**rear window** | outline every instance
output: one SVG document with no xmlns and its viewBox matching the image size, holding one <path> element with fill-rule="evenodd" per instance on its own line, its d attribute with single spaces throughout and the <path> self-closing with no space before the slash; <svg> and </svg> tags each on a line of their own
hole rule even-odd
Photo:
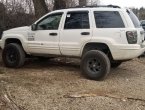
<svg viewBox="0 0 145 110">
<path fill-rule="evenodd" d="M 140 21 L 139 20 L 135 14 L 131 11 L 127 10 L 127 12 L 131 19 L 135 27 L 137 28 L 141 27 Z"/>
<path fill-rule="evenodd" d="M 124 28 L 125 26 L 121 17 L 118 11 L 98 11 L 94 12 L 94 13 L 96 25 L 97 28 Z"/>
</svg>

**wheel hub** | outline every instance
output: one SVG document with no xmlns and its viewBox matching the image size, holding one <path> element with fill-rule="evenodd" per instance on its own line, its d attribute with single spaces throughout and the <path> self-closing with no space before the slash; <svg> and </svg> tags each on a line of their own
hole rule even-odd
<svg viewBox="0 0 145 110">
<path fill-rule="evenodd" d="M 95 72 L 96 73 L 101 71 L 101 64 L 98 60 L 94 58 L 95 59 L 89 59 L 88 62 L 88 67 L 91 72 Z"/>
<path fill-rule="evenodd" d="M 16 62 L 17 58 L 16 52 L 9 50 L 7 53 L 7 59 L 12 63 Z"/>
</svg>

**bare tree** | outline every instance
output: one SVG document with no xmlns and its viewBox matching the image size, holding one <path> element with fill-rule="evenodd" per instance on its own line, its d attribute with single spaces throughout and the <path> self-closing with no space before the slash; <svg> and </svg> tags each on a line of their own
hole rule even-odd
<svg viewBox="0 0 145 110">
<path fill-rule="evenodd" d="M 84 6 L 89 5 L 93 6 L 91 5 L 96 5 L 100 4 L 100 0 L 79 0 L 79 6 Z"/>
<path fill-rule="evenodd" d="M 78 5 L 76 0 L 67 0 L 66 5 L 66 7 L 74 7 Z"/>
<path fill-rule="evenodd" d="M 45 0 L 33 0 L 34 8 L 35 12 L 35 16 L 38 18 L 47 13 L 48 11 L 47 4 L 46 6 Z"/>
<path fill-rule="evenodd" d="M 0 20 L 0 36 L 2 33 L 3 28 L 4 30 L 4 21 L 6 13 L 6 9 L 4 5 L 5 4 L 0 3 L 0 17 L 1 15 Z"/>
<path fill-rule="evenodd" d="M 56 10 L 58 9 L 62 9 L 66 8 L 66 0 L 54 0 L 54 8 L 52 9 Z"/>
<path fill-rule="evenodd" d="M 25 5 L 28 5 L 24 3 L 24 1 L 19 2 L 21 1 L 19 0 L 3 0 L 3 1 L 1 0 L 0 3 L 0 17 L 1 15 L 0 20 L 0 31 L 1 29 L 6 30 L 12 28 L 24 26 L 29 25 L 33 23 L 35 19 L 34 15 L 31 11 L 31 14 L 28 8 L 27 10 L 26 7 L 29 7 Z M 10 2 L 7 2 L 8 1 Z"/>
<path fill-rule="evenodd" d="M 89 0 L 87 4 L 92 6 L 93 4 L 95 6 L 100 4 L 100 0 Z"/>
<path fill-rule="evenodd" d="M 79 6 L 86 6 L 87 2 L 87 0 L 79 0 Z"/>
</svg>

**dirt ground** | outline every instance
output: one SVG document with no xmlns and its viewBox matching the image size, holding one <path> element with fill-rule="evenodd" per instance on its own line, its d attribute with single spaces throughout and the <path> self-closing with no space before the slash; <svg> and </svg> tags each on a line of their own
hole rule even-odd
<svg viewBox="0 0 145 110">
<path fill-rule="evenodd" d="M 96 81 L 89 80 L 83 77 L 80 72 L 79 62 L 74 60 L 70 62 L 68 59 L 58 60 L 42 61 L 36 60 L 31 60 L 27 61 L 23 68 L 17 69 L 11 69 L 5 68 L 0 57 L 0 110 L 145 110 L 145 58 L 136 59 L 123 63 L 119 68 L 115 69 L 111 69 L 110 75 L 108 76 L 106 80 L 100 82 Z"/>
</svg>

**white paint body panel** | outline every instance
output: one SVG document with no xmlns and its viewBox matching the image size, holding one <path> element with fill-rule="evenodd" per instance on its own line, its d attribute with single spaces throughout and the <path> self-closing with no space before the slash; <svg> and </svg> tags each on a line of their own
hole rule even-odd
<svg viewBox="0 0 145 110">
<path fill-rule="evenodd" d="M 36 53 L 40 54 L 38 53 L 49 54 L 53 54 L 60 55 L 59 44 L 59 34 L 56 36 L 50 36 L 49 34 L 53 32 L 56 33 L 58 33 L 58 31 L 53 30 L 55 31 L 43 30 L 37 30 L 39 31 L 35 31 L 34 34 L 34 41 L 29 41 L 27 45 L 28 45 L 29 52 L 32 53 Z"/>
<path fill-rule="evenodd" d="M 63 12 L 63 15 L 58 30 L 45 30 L 33 31 L 32 32 L 31 27 L 26 27 L 16 28 L 11 30 L 5 31 L 1 40 L 0 41 L 0 46 L 2 49 L 4 48 L 6 39 L 11 38 L 15 38 L 20 40 L 24 49 L 26 53 L 31 54 L 52 54 L 57 55 L 70 56 L 81 57 L 84 46 L 88 43 L 102 43 L 106 44 L 109 48 L 113 57 L 114 60 L 124 60 L 131 59 L 137 57 L 142 54 L 145 50 L 145 43 L 142 43 L 143 39 L 144 39 L 144 35 L 141 35 L 140 32 L 144 30 L 141 28 L 135 28 L 125 9 L 111 8 L 76 8 L 74 9 L 67 9 L 54 11 L 44 16 L 37 21 L 36 20 L 35 24 L 39 22 L 42 19 L 50 14 L 59 12 Z M 106 29 L 102 28 L 103 29 L 96 28 L 95 23 L 93 12 L 95 11 L 118 11 L 120 14 L 122 18 L 125 25 L 125 28 L 110 28 Z M 90 29 L 65 30 L 63 29 L 65 20 L 66 14 L 69 11 L 81 11 L 83 10 L 88 10 L 89 12 L 90 25 Z M 138 32 L 138 43 L 136 44 L 128 44 L 126 36 L 126 32 L 129 31 L 134 31 L 134 30 Z M 81 32 L 88 32 L 91 34 L 86 36 L 81 35 Z M 50 36 L 49 33 L 53 33 L 54 32 L 58 34 L 57 36 Z"/>
<path fill-rule="evenodd" d="M 60 32 L 60 42 L 59 44 L 61 53 L 63 54 L 61 55 L 70 56 L 75 56 L 80 57 L 80 52 L 83 45 L 85 43 L 90 41 L 92 36 L 92 29 L 90 28 L 91 29 L 64 29 L 65 20 L 67 15 L 67 12 L 71 11 L 69 10 L 70 11 L 65 11 L 64 14 L 65 17 L 64 18 L 62 26 Z M 90 13 L 92 12 L 89 10 L 85 9 L 81 10 L 83 9 L 79 9 L 79 11 L 90 11 L 88 12 L 90 27 L 91 27 L 92 27 L 92 23 L 91 21 L 92 15 Z M 91 34 L 87 35 L 81 35 L 82 32 L 88 32 Z"/>
</svg>

